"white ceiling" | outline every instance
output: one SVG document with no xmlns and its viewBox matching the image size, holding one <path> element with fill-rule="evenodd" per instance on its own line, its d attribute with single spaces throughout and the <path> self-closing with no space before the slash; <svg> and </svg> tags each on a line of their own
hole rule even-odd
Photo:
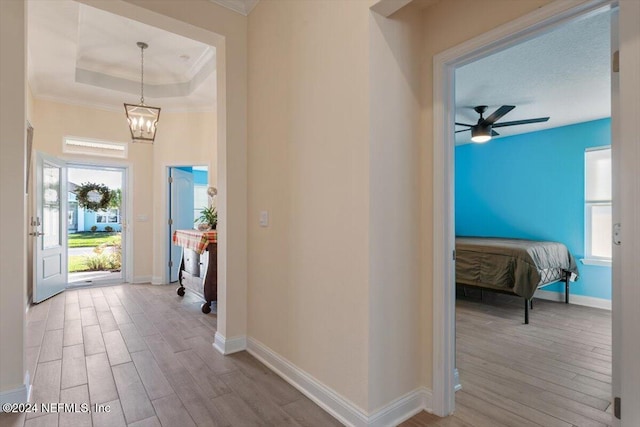
<svg viewBox="0 0 640 427">
<path fill-rule="evenodd" d="M 210 0 L 210 1 L 218 4 L 232 10 L 237 12 L 247 17 L 253 9 L 257 4 L 259 0 Z"/>
<path fill-rule="evenodd" d="M 165 111 L 211 111 L 215 109 L 216 95 L 215 48 L 181 36 L 69 0 L 29 0 L 28 5 L 28 56 L 29 81 L 34 96 L 64 102 L 110 109 L 123 109 L 123 102 L 138 103 L 140 99 L 140 50 L 135 43 L 141 41 L 148 43 L 150 47 L 144 51 L 145 103 L 160 107 Z"/>
<path fill-rule="evenodd" d="M 456 122 L 475 124 L 479 117 L 471 107 L 478 105 L 489 105 L 486 116 L 502 105 L 516 105 L 515 109 L 498 121 L 509 121 L 550 116 L 550 120 L 544 123 L 507 127 L 496 129 L 503 137 L 608 117 L 611 113 L 610 98 L 610 72 L 611 68 L 610 37 L 610 13 L 606 12 L 574 22 L 536 38 L 464 66 L 456 70 L 455 78 Z M 470 142 L 470 132 L 462 132 L 455 135 L 457 144 Z M 465 128 L 456 125 L 456 131 Z"/>
</svg>

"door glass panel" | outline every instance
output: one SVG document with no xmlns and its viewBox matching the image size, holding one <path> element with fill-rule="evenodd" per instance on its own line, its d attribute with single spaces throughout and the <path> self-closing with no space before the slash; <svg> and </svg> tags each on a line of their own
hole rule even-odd
<svg viewBox="0 0 640 427">
<path fill-rule="evenodd" d="M 60 194 L 61 190 L 60 173 L 60 167 L 45 163 L 43 167 L 43 198 L 42 202 L 43 210 L 42 215 L 43 249 L 61 246 L 61 238 L 60 231 L 61 227 L 60 220 Z"/>
</svg>

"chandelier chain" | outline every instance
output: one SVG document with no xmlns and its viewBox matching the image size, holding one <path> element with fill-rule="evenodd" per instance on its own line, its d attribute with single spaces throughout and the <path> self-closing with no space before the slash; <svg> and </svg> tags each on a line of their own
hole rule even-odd
<svg viewBox="0 0 640 427">
<path fill-rule="evenodd" d="M 141 104 L 144 104 L 144 47 L 141 47 Z"/>
</svg>

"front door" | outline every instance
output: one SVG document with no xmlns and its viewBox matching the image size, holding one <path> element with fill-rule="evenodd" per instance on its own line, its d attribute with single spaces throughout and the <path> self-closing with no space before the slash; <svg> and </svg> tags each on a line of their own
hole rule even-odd
<svg viewBox="0 0 640 427">
<path fill-rule="evenodd" d="M 35 215 L 31 219 L 30 235 L 33 240 L 35 257 L 34 274 L 34 285 L 33 302 L 38 303 L 64 290 L 67 284 L 67 254 L 66 249 L 67 241 L 67 192 L 66 165 L 62 160 L 47 156 L 41 153 L 37 153 L 36 188 L 36 204 Z"/>
</svg>

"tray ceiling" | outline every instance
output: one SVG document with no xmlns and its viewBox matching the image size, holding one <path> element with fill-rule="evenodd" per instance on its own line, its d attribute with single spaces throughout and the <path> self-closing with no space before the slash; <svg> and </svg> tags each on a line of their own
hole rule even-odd
<svg viewBox="0 0 640 427">
<path fill-rule="evenodd" d="M 28 3 L 29 11 L 28 30 L 29 70 L 29 80 L 34 96 L 72 103 L 111 109 L 121 109 L 123 102 L 138 103 L 140 98 L 140 50 L 135 43 L 142 40 L 150 45 L 144 52 L 145 102 L 162 107 L 164 111 L 209 111 L 215 109 L 216 91 L 215 48 L 181 36 L 69 0 L 32 1 Z"/>
</svg>

